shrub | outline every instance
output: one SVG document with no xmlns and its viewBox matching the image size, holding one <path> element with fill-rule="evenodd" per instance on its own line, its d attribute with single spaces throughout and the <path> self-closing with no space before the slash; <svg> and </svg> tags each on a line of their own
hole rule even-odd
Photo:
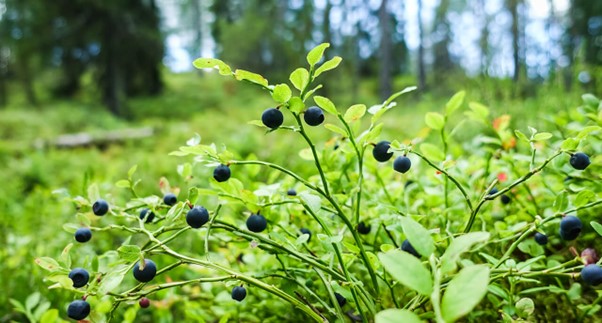
<svg viewBox="0 0 602 323">
<path fill-rule="evenodd" d="M 595 293 L 576 284 L 583 265 L 576 251 L 594 240 L 590 227 L 602 235 L 602 226 L 592 220 L 575 242 L 563 241 L 558 234 L 548 236 L 549 243 L 542 246 L 532 238 L 536 232 L 557 232 L 561 220 L 566 214 L 585 221 L 602 202 L 598 177 L 601 115 L 599 99 L 586 94 L 579 120 L 567 120 L 553 133 L 529 128 L 529 135 L 510 129 L 511 116 L 491 117 L 489 108 L 473 101 L 464 106 L 464 92 L 454 94 L 442 111 L 425 114 L 426 129 L 414 138 L 381 138 L 382 120 L 400 96 L 415 89 L 409 86 L 377 106 L 353 105 L 343 112 L 327 97 L 316 95 L 323 85 L 315 83 L 321 74 L 337 67 L 341 60 L 338 56 L 320 63 L 328 44 L 321 44 L 307 54 L 308 68 L 298 68 L 290 74 L 290 84 L 271 84 L 259 74 L 239 69 L 234 71 L 221 60 L 200 58 L 193 63 L 198 68 L 216 68 L 220 74 L 263 88 L 277 103 L 277 121 L 259 111 L 252 124 L 264 129 L 269 140 L 303 140 L 308 147 L 288 159 L 302 159 L 305 163 L 298 169 L 251 157 L 241 158 L 223 146 L 201 143 L 198 135 L 170 155 L 193 158 L 179 168 L 183 179 L 189 179 L 196 164 L 215 170 L 213 177 L 204 178 L 181 192 L 172 206 L 162 202 L 162 195 L 138 196 L 134 168 L 117 185 L 128 189 L 133 198 L 123 206 L 111 203 L 110 213 L 103 217 L 93 217 L 92 204 L 100 195 L 92 189 L 88 197 L 73 197 L 79 224 L 64 225 L 71 232 L 82 226 L 101 232 L 117 232 L 116 248 L 96 254 L 69 245 L 58 259 L 43 257 L 36 262 L 49 271 L 48 280 L 83 296 L 91 305 L 91 318 L 111 320 L 139 309 L 135 303 L 152 295 L 155 301 L 166 297 L 176 313 L 178 303 L 186 302 L 181 314 L 187 319 L 213 320 L 236 314 L 243 321 L 261 321 L 272 315 L 284 320 L 407 322 L 426 320 L 449 323 L 467 316 L 468 320 L 525 319 L 544 321 L 557 318 L 545 308 L 551 303 L 568 302 L 571 310 L 561 314 L 569 320 L 578 320 L 599 310 Z M 76 290 L 67 278 L 75 253 L 93 278 L 83 291 Z M 203 218 L 192 231 L 186 216 L 195 205 L 203 205 L 209 214 L 208 222 Z M 472 140 L 459 142 L 454 138 L 475 123 L 488 127 L 488 135 L 478 134 Z M 570 160 L 579 151 L 592 156 L 591 166 L 574 169 Z M 127 272 L 143 272 L 140 263 L 152 264 L 151 273 L 135 282 Z M 327 142 L 316 141 L 311 132 L 322 127 L 333 135 Z M 448 120 L 463 110 L 464 118 L 456 125 Z M 504 203 L 496 197 L 512 195 L 512 203 Z M 165 179 L 162 194 L 172 190 Z M 554 293 L 568 296 L 560 301 Z M 376 146 L 378 159 L 371 157 Z M 298 188 L 290 195 L 289 187 Z"/>
</svg>

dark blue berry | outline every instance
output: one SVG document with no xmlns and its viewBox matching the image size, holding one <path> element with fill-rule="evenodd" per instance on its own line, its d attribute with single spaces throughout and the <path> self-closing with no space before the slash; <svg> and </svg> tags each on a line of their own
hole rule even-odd
<svg viewBox="0 0 602 323">
<path fill-rule="evenodd" d="M 78 242 L 82 243 L 86 242 L 90 240 L 92 236 L 92 233 L 90 229 L 88 228 L 79 228 L 75 233 L 75 238 Z"/>
<path fill-rule="evenodd" d="M 582 269 L 581 274 L 581 278 L 586 284 L 594 286 L 602 283 L 602 268 L 599 266 L 595 264 L 589 264 Z"/>
<path fill-rule="evenodd" d="M 401 248 L 402 250 L 411 254 L 418 258 L 422 257 L 421 256 L 414 248 L 409 241 L 407 239 L 403 241 Z"/>
<path fill-rule="evenodd" d="M 247 227 L 250 231 L 258 233 L 261 232 L 266 229 L 267 225 L 267 221 L 264 216 L 263 216 L 259 214 L 251 214 L 253 215 L 249 216 L 246 222 Z"/>
<path fill-rule="evenodd" d="M 82 320 L 88 316 L 90 312 L 90 305 L 86 301 L 80 300 L 76 300 L 72 302 L 71 302 L 68 307 L 67 312 L 68 317 L 75 320 Z"/>
<path fill-rule="evenodd" d="M 195 206 L 195 207 L 191 209 L 187 212 L 186 219 L 187 224 L 191 226 L 193 228 L 199 228 L 209 221 L 209 214 L 206 208 L 205 208 L 201 206 Z"/>
<path fill-rule="evenodd" d="M 583 226 L 581 220 L 574 216 L 565 216 L 560 223 L 560 235 L 563 240 L 571 241 L 577 238 L 581 231 Z"/>
<path fill-rule="evenodd" d="M 579 152 L 572 154 L 570 158 L 570 163 L 572 167 L 578 170 L 583 170 L 587 168 L 590 164 L 590 159 L 588 155 L 582 152 Z"/>
<path fill-rule="evenodd" d="M 548 239 L 547 235 L 544 234 L 539 232 L 536 232 L 534 236 L 535 241 L 540 245 L 545 245 L 548 243 Z"/>
<path fill-rule="evenodd" d="M 365 234 L 363 235 L 369 234 L 369 233 L 371 229 L 371 225 L 369 224 L 367 224 L 362 221 L 363 222 L 359 222 L 357 226 L 357 231 L 361 234 Z"/>
<path fill-rule="evenodd" d="M 104 200 L 103 199 L 99 199 L 92 205 L 92 209 L 94 214 L 99 216 L 103 216 L 104 215 L 108 212 L 109 208 L 109 204 Z"/>
<path fill-rule="evenodd" d="M 157 271 L 157 267 L 153 261 L 149 259 L 145 259 L 145 264 L 144 269 L 140 270 L 139 262 L 135 264 L 134 268 L 133 269 L 133 274 L 134 278 L 140 282 L 146 283 L 147 282 L 151 281 L 155 276 Z"/>
<path fill-rule="evenodd" d="M 262 114 L 262 121 L 265 126 L 272 129 L 276 129 L 277 128 L 283 124 L 283 115 L 281 111 L 275 108 L 270 108 L 265 110 Z"/>
<path fill-rule="evenodd" d="M 139 215 L 140 219 L 145 220 L 145 223 L 151 223 L 153 220 L 155 216 L 155 215 L 151 210 L 147 209 L 142 209 Z"/>
<path fill-rule="evenodd" d="M 380 162 L 385 162 L 389 160 L 393 155 L 393 152 L 389 152 L 390 145 L 390 141 L 381 141 L 375 145 L 372 152 L 375 159 Z"/>
<path fill-rule="evenodd" d="M 408 157 L 404 156 L 398 156 L 394 161 L 393 167 L 395 171 L 402 173 L 402 174 L 407 172 L 411 167 L 411 161 Z"/>
<path fill-rule="evenodd" d="M 226 165 L 222 164 L 215 168 L 213 174 L 214 179 L 219 182 L 223 182 L 228 180 L 230 178 L 231 174 L 230 168 Z"/>
<path fill-rule="evenodd" d="M 88 283 L 89 279 L 89 274 L 85 269 L 81 268 L 73 268 L 75 269 L 71 270 L 68 276 L 73 282 L 73 287 L 77 288 L 85 286 Z"/>
<path fill-rule="evenodd" d="M 174 194 L 170 193 L 169 193 L 164 196 L 163 200 L 166 205 L 172 206 L 176 204 L 177 202 L 177 198 Z"/>
<path fill-rule="evenodd" d="M 309 108 L 305 111 L 304 118 L 305 122 L 309 125 L 311 126 L 315 126 L 319 125 L 324 121 L 325 117 L 323 111 L 318 107 L 314 106 Z"/>
<path fill-rule="evenodd" d="M 241 286 L 237 286 L 233 288 L 232 293 L 232 298 L 235 300 L 240 302 L 241 301 L 245 298 L 247 293 L 245 288 Z"/>
</svg>

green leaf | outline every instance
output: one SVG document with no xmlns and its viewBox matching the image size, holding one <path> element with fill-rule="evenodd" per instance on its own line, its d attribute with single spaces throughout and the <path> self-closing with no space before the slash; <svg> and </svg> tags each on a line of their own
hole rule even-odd
<svg viewBox="0 0 602 323">
<path fill-rule="evenodd" d="M 98 291 L 99 294 L 104 295 L 110 292 L 119 287 L 124 277 L 127 272 L 127 265 L 123 265 L 116 268 L 112 269 L 107 275 L 102 278 Z"/>
<path fill-rule="evenodd" d="M 523 318 L 527 318 L 533 313 L 535 309 L 535 305 L 532 299 L 528 298 L 522 298 L 517 301 L 515 305 L 517 312 L 518 315 Z"/>
<path fill-rule="evenodd" d="M 321 200 L 319 196 L 309 193 L 306 191 L 299 193 L 299 196 L 303 201 L 310 209 L 311 211 L 315 213 L 319 211 L 321 207 Z"/>
<path fill-rule="evenodd" d="M 295 96 L 290 99 L 288 103 L 290 111 L 298 114 L 301 112 L 305 109 L 305 105 L 303 101 L 302 101 L 300 97 Z"/>
<path fill-rule="evenodd" d="M 546 132 L 542 132 L 534 135 L 533 140 L 536 141 L 544 141 L 549 139 L 553 137 L 554 136 L 550 133 Z"/>
<path fill-rule="evenodd" d="M 124 260 L 127 262 L 133 262 L 137 260 L 139 258 L 141 251 L 140 247 L 136 245 L 123 245 L 118 248 L 117 251 L 119 255 L 119 258 Z"/>
<path fill-rule="evenodd" d="M 289 79 L 295 88 L 301 91 L 306 87 L 309 81 L 309 73 L 306 69 L 302 68 L 298 68 L 292 72 L 289 77 Z"/>
<path fill-rule="evenodd" d="M 345 137 L 347 137 L 349 134 L 343 129 L 333 124 L 328 123 L 324 125 L 325 128 L 335 133 L 337 133 Z"/>
<path fill-rule="evenodd" d="M 60 259 L 61 263 L 65 265 L 66 268 L 70 268 L 71 267 L 71 263 L 70 250 L 72 249 L 73 245 L 73 243 L 69 243 L 63 250 L 61 253 Z"/>
<path fill-rule="evenodd" d="M 445 108 L 445 112 L 447 116 L 451 115 L 454 112 L 461 106 L 465 97 L 466 92 L 464 91 L 460 91 L 453 95 L 450 99 L 446 104 Z"/>
<path fill-rule="evenodd" d="M 458 319 L 467 314 L 477 305 L 486 294 L 489 281 L 489 267 L 486 265 L 474 265 L 462 269 L 450 282 L 443 296 L 441 305 L 442 315 L 446 322 L 453 322 Z"/>
<path fill-rule="evenodd" d="M 93 203 L 100 198 L 100 195 L 98 187 L 96 184 L 92 184 L 88 187 L 87 191 L 88 199 Z"/>
<path fill-rule="evenodd" d="M 130 181 L 128 180 L 123 179 L 118 181 L 115 184 L 116 187 L 125 188 L 129 188 L 130 186 Z"/>
<path fill-rule="evenodd" d="M 319 85 L 318 85 L 312 89 L 306 92 L 305 97 L 306 98 L 307 98 L 311 97 L 314 93 L 314 92 L 323 87 L 320 83 Z"/>
<path fill-rule="evenodd" d="M 442 130 L 445 124 L 445 120 L 444 116 L 439 113 L 435 112 L 427 112 L 425 116 L 425 122 L 428 127 L 434 130 Z"/>
<path fill-rule="evenodd" d="M 425 296 L 429 296 L 432 292 L 433 288 L 432 278 L 430 272 L 422 263 L 419 259 L 410 254 L 397 249 L 396 249 L 386 253 L 379 253 L 378 256 L 383 266 L 392 277 L 399 282 L 409 288 Z"/>
<path fill-rule="evenodd" d="M 484 123 L 487 123 L 487 117 L 489 114 L 489 108 L 484 105 L 481 104 L 476 102 L 470 102 L 469 105 L 470 111 L 466 111 L 465 114 L 466 115 L 470 118 Z"/>
<path fill-rule="evenodd" d="M 336 56 L 331 59 L 325 62 L 318 68 L 316 70 L 314 73 L 314 77 L 317 77 L 324 72 L 335 69 L 340 63 L 342 61 L 342 57 Z"/>
<path fill-rule="evenodd" d="M 473 245 L 483 243 L 489 239 L 490 235 L 488 232 L 471 232 L 458 237 L 453 240 L 448 247 L 441 258 L 441 270 L 443 274 L 455 271 L 457 267 L 456 264 L 462 253 L 469 251 Z"/>
<path fill-rule="evenodd" d="M 602 225 L 599 223 L 595 221 L 591 221 L 590 224 L 595 231 L 601 236 L 602 236 Z"/>
<path fill-rule="evenodd" d="M 332 101 L 325 97 L 319 96 L 315 96 L 314 99 L 315 103 L 321 108 L 325 111 L 333 115 L 338 115 L 338 112 L 335 106 Z"/>
<path fill-rule="evenodd" d="M 25 303 L 25 307 L 28 311 L 32 311 L 34 307 L 38 304 L 41 298 L 41 294 L 38 292 L 34 292 L 27 297 Z"/>
<path fill-rule="evenodd" d="M 589 126 L 582 129 L 577 136 L 578 139 L 582 139 L 586 137 L 589 133 L 601 130 L 602 128 L 598 126 Z"/>
<path fill-rule="evenodd" d="M 556 211 L 560 212 L 561 211 L 565 210 L 568 206 L 568 201 L 569 203 L 568 196 L 568 191 L 564 190 L 559 194 L 558 194 L 553 205 Z"/>
<path fill-rule="evenodd" d="M 268 81 L 264 77 L 259 74 L 244 70 L 240 69 L 237 69 L 234 74 L 236 79 L 240 81 L 244 80 L 256 84 L 266 87 L 268 86 Z"/>
<path fill-rule="evenodd" d="M 595 193 L 589 190 L 583 190 L 577 194 L 573 203 L 577 208 L 586 204 L 595 198 Z"/>
<path fill-rule="evenodd" d="M 573 150 L 577 148 L 579 146 L 580 140 L 579 140 L 575 138 L 568 138 L 564 140 L 561 145 L 561 149 L 566 150 Z"/>
<path fill-rule="evenodd" d="M 291 98 L 292 94 L 291 90 L 288 85 L 284 84 L 279 84 L 274 87 L 272 94 L 272 98 L 277 102 L 281 103 L 285 103 Z"/>
<path fill-rule="evenodd" d="M 48 257 L 39 257 L 35 259 L 36 264 L 46 270 L 52 272 L 62 269 L 58 263 L 57 261 L 52 258 Z"/>
<path fill-rule="evenodd" d="M 401 217 L 400 219 L 401 225 L 406 236 L 409 241 L 416 251 L 421 255 L 427 258 L 434 252 L 435 248 L 433 240 L 428 230 L 424 228 L 421 224 L 409 217 Z"/>
<path fill-rule="evenodd" d="M 523 133 L 519 130 L 516 130 L 514 131 L 517 138 L 527 143 L 531 142 L 530 141 L 530 139 Z"/>
<path fill-rule="evenodd" d="M 310 51 L 307 55 L 307 62 L 308 62 L 310 66 L 314 66 L 316 64 L 322 59 L 324 52 L 330 45 L 329 43 L 323 43 L 310 50 Z"/>
<path fill-rule="evenodd" d="M 588 93 L 582 95 L 582 99 L 586 105 L 588 105 L 591 107 L 596 108 L 599 106 L 600 102 L 598 98 L 595 95 Z"/>
<path fill-rule="evenodd" d="M 138 165 L 133 165 L 128 171 L 128 178 L 131 180 L 132 177 L 135 172 L 136 172 Z"/>
<path fill-rule="evenodd" d="M 358 120 L 362 118 L 364 115 L 366 111 L 366 106 L 363 104 L 356 104 L 348 108 L 344 115 L 344 120 L 348 123 L 350 123 Z"/>
<path fill-rule="evenodd" d="M 423 322 L 417 315 L 412 312 L 408 310 L 400 309 L 386 309 L 376 314 L 375 319 L 375 323 L 397 323 L 401 322 L 406 323 L 421 323 Z"/>
<path fill-rule="evenodd" d="M 445 159 L 445 155 L 441 149 L 434 145 L 429 143 L 422 143 L 420 147 L 421 152 L 425 155 L 425 157 L 433 161 L 442 161 Z"/>
<path fill-rule="evenodd" d="M 40 319 L 40 323 L 54 323 L 60 321 L 58 320 L 59 314 L 58 309 L 52 309 L 48 310 L 42 315 Z"/>
<path fill-rule="evenodd" d="M 193 66 L 198 69 L 210 68 L 214 68 L 218 70 L 220 75 L 232 75 L 232 71 L 230 67 L 222 61 L 218 59 L 210 58 L 199 58 L 193 61 Z"/>
</svg>

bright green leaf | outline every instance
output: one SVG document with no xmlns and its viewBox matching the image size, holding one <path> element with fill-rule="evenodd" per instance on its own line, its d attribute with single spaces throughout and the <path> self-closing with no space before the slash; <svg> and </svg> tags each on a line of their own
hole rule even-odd
<svg viewBox="0 0 602 323">
<path fill-rule="evenodd" d="M 127 262 L 133 262 L 135 261 L 139 258 L 141 251 L 140 247 L 136 245 L 123 245 L 118 248 L 117 251 L 119 255 L 119 258 L 126 261 Z"/>
<path fill-rule="evenodd" d="M 575 138 L 568 138 L 564 140 L 561 145 L 561 149 L 566 150 L 573 150 L 577 148 L 579 146 L 580 140 L 579 140 Z"/>
<path fill-rule="evenodd" d="M 583 190 L 577 194 L 573 203 L 577 208 L 586 204 L 595 198 L 595 193 L 589 190 Z"/>
<path fill-rule="evenodd" d="M 439 113 L 435 112 L 427 112 L 425 116 L 425 122 L 428 127 L 434 130 L 442 130 L 445 124 L 445 120 L 444 116 Z"/>
<path fill-rule="evenodd" d="M 118 268 L 112 269 L 107 275 L 102 278 L 98 291 L 99 294 L 104 295 L 114 290 L 119 287 L 124 277 L 127 272 L 127 266 L 123 265 Z"/>
<path fill-rule="evenodd" d="M 531 142 L 530 141 L 530 139 L 523 133 L 519 130 L 515 130 L 515 134 L 517 137 L 519 139 L 527 143 Z"/>
<path fill-rule="evenodd" d="M 553 205 L 555 210 L 559 212 L 565 210 L 568 206 L 568 201 L 569 203 L 568 197 L 568 193 L 565 189 L 559 194 L 557 195 L 555 201 Z"/>
<path fill-rule="evenodd" d="M 549 139 L 553 137 L 554 136 L 550 133 L 546 132 L 542 132 L 534 135 L 533 140 L 536 141 L 544 141 Z"/>
<path fill-rule="evenodd" d="M 446 115 L 449 116 L 459 108 L 463 102 L 466 92 L 464 91 L 460 91 L 453 95 L 451 99 L 446 103 L 445 110 Z"/>
<path fill-rule="evenodd" d="M 305 108 L 305 105 L 301 98 L 296 96 L 290 99 L 289 102 L 288 101 L 290 111 L 298 114 L 298 113 L 302 112 Z"/>
<path fill-rule="evenodd" d="M 57 261 L 52 258 L 48 257 L 39 257 L 35 259 L 36 264 L 46 270 L 52 272 L 62 269 L 58 263 Z"/>
<path fill-rule="evenodd" d="M 298 68 L 292 72 L 289 77 L 289 79 L 295 88 L 301 91 L 306 87 L 309 81 L 309 73 L 306 69 L 302 68 Z"/>
<path fill-rule="evenodd" d="M 337 133 L 345 137 L 347 137 L 348 136 L 347 131 L 333 124 L 328 123 L 324 125 L 325 128 L 335 133 Z"/>
<path fill-rule="evenodd" d="M 599 106 L 600 102 L 600 101 L 595 95 L 588 93 L 582 95 L 582 99 L 586 105 L 588 105 L 591 107 L 596 108 Z"/>
<path fill-rule="evenodd" d="M 316 64 L 322 59 L 324 52 L 330 45 L 329 43 L 323 43 L 310 50 L 310 51 L 307 55 L 307 62 L 308 62 L 310 66 L 314 66 Z"/>
<path fill-rule="evenodd" d="M 48 310 L 42 315 L 40 319 L 40 323 L 53 323 L 58 322 L 59 313 L 58 309 L 51 309 L 49 310 Z"/>
<path fill-rule="evenodd" d="M 291 98 L 292 94 L 291 90 L 288 85 L 284 84 L 279 84 L 274 87 L 272 94 L 272 98 L 277 102 L 281 103 L 285 103 Z"/>
<path fill-rule="evenodd" d="M 336 56 L 331 59 L 325 62 L 318 68 L 316 70 L 314 73 L 314 77 L 317 77 L 324 72 L 335 69 L 340 63 L 342 61 L 342 57 Z"/>
<path fill-rule="evenodd" d="M 259 74 L 244 70 L 240 69 L 237 69 L 234 74 L 236 79 L 240 81 L 244 81 L 243 80 L 266 87 L 268 86 L 268 80 Z"/>
<path fill-rule="evenodd" d="M 431 160 L 434 161 L 442 161 L 445 159 L 445 155 L 443 151 L 439 148 L 433 144 L 429 143 L 422 143 L 420 147 L 420 151 L 424 154 L 426 158 Z"/>
<path fill-rule="evenodd" d="M 315 96 L 314 99 L 315 103 L 321 108 L 325 111 L 333 115 L 338 115 L 338 111 L 337 111 L 335 106 L 332 101 L 325 97 L 319 96 Z"/>
<path fill-rule="evenodd" d="M 311 211 L 315 213 L 319 211 L 321 207 L 321 200 L 319 196 L 304 191 L 299 194 L 299 196 L 303 201 L 310 209 Z"/>
<path fill-rule="evenodd" d="M 232 71 L 230 67 L 222 61 L 218 59 L 210 58 L 199 58 L 193 61 L 193 66 L 198 69 L 211 68 L 219 69 L 218 70 L 220 75 L 231 75 Z"/>
<path fill-rule="evenodd" d="M 364 115 L 366 111 L 366 106 L 363 104 L 356 104 L 348 108 L 344 115 L 344 120 L 348 123 L 350 123 L 358 120 L 362 118 Z"/>
<path fill-rule="evenodd" d="M 488 232 L 473 232 L 462 235 L 456 238 L 451 242 L 441 258 L 441 269 L 442 273 L 446 273 L 455 271 L 456 267 L 456 263 L 460 257 L 461 254 L 468 251 L 473 245 L 483 243 L 489 239 L 490 235 Z"/>
<path fill-rule="evenodd" d="M 128 180 L 123 179 L 116 182 L 115 185 L 116 187 L 125 188 L 129 188 L 130 186 L 130 181 Z"/>
<path fill-rule="evenodd" d="M 489 267 L 486 265 L 476 265 L 463 268 L 452 280 L 447 287 L 442 299 L 441 308 L 443 318 L 447 322 L 453 322 L 467 314 L 477 305 L 478 305 L 487 292 L 487 288 L 489 283 Z"/>
<path fill-rule="evenodd" d="M 409 241 L 416 251 L 421 255 L 427 258 L 434 252 L 435 248 L 433 240 L 428 230 L 424 228 L 421 224 L 409 217 L 401 217 L 400 219 L 401 225 L 406 236 Z"/>
<path fill-rule="evenodd" d="M 430 296 L 433 289 L 433 284 L 430 272 L 422 263 L 419 259 L 410 254 L 397 249 L 396 249 L 386 253 L 379 253 L 378 256 L 383 266 L 394 279 L 411 289 L 425 296 Z"/>
<path fill-rule="evenodd" d="M 376 314 L 375 319 L 375 323 L 397 323 L 401 322 L 406 323 L 421 323 L 423 322 L 417 315 L 410 311 L 402 309 L 386 309 Z"/>
</svg>

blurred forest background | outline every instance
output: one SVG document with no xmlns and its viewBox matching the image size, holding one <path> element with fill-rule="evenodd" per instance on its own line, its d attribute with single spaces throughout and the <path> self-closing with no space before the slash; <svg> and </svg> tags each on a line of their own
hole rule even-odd
<svg viewBox="0 0 602 323">
<path fill-rule="evenodd" d="M 125 107 L 128 97 L 158 95 L 163 89 L 165 64 L 173 71 L 190 70 L 191 60 L 202 55 L 221 58 L 233 66 L 257 72 L 279 81 L 285 80 L 292 67 L 303 64 L 304 52 L 322 41 L 334 45 L 327 55 L 344 57 L 344 65 L 332 79 L 338 80 L 336 90 L 356 94 L 362 80 L 373 79 L 378 82 L 378 94 L 382 99 L 392 92 L 395 77 L 404 77 L 424 91 L 443 90 L 469 80 L 512 80 L 512 96 L 523 97 L 536 95 L 537 85 L 546 82 L 569 92 L 576 85 L 598 93 L 602 62 L 602 2 L 587 0 L 377 0 L 370 1 L 352 0 L 279 1 L 259 0 L 108 0 L 104 1 L 90 0 L 0 0 L 0 106 L 8 105 L 15 93 L 21 93 L 29 105 L 36 106 L 44 99 L 78 97 L 85 85 L 94 89 L 93 95 L 115 115 L 127 115 Z"/>
</svg>

